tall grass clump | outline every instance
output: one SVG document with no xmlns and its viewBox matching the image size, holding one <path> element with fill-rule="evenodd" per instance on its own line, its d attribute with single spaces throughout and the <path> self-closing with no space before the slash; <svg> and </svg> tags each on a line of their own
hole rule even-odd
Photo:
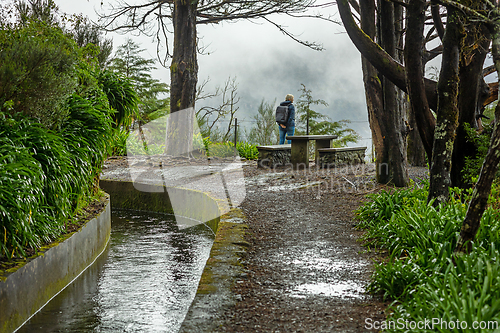
<svg viewBox="0 0 500 333">
<path fill-rule="evenodd" d="M 92 99 L 85 99 L 77 95 L 73 95 L 68 102 L 68 106 L 70 110 L 70 115 L 64 126 L 62 134 L 68 144 L 68 148 L 70 152 L 73 164 L 78 166 L 78 172 L 81 176 L 79 187 L 86 188 L 85 184 L 90 184 L 92 188 L 97 188 L 98 184 L 98 179 L 103 162 L 111 152 L 111 146 L 113 135 L 112 121 L 110 115 L 111 110 L 105 106 L 105 100 L 97 98 L 94 104 Z"/>
<path fill-rule="evenodd" d="M 40 237 L 34 233 L 36 219 L 39 214 L 39 208 L 43 207 L 44 199 L 42 187 L 45 181 L 45 176 L 41 165 L 32 155 L 26 147 L 20 145 L 10 138 L 3 136 L 3 127 L 0 131 L 0 236 L 0 257 L 12 257 L 17 254 L 24 254 L 23 247 L 28 246 L 35 246 L 41 242 Z M 38 224 L 43 224 L 47 219 L 39 220 Z"/>
<path fill-rule="evenodd" d="M 395 191 L 384 191 L 370 196 L 371 200 L 359 209 L 360 227 L 366 229 L 363 239 L 367 246 L 384 250 L 388 253 L 388 259 L 376 265 L 370 283 L 367 288 L 369 292 L 380 295 L 386 300 L 392 301 L 390 307 L 388 321 L 395 325 L 387 328 L 388 332 L 404 331 L 408 329 L 407 323 L 429 321 L 435 318 L 434 326 L 410 327 L 412 332 L 480 332 L 494 331 L 487 329 L 471 329 L 474 322 L 482 322 L 486 325 L 496 325 L 500 319 L 500 255 L 500 213 L 491 206 L 485 211 L 471 254 L 456 256 L 453 252 L 467 208 L 468 192 L 455 189 L 451 189 L 451 199 L 449 203 L 435 208 L 427 202 L 427 189 L 414 188 Z M 450 323 L 458 321 L 463 326 L 468 325 L 469 329 L 454 329 Z"/>
<path fill-rule="evenodd" d="M 203 139 L 203 144 L 208 156 L 222 158 L 234 156 L 234 142 L 211 142 L 210 139 Z M 240 157 L 246 159 L 253 160 L 258 158 L 258 153 L 257 146 L 246 142 L 237 142 L 236 147 L 238 153 Z"/>
<path fill-rule="evenodd" d="M 16 255 L 25 255 L 24 248 L 36 248 L 49 241 L 62 232 L 63 228 L 60 221 L 67 216 L 70 206 L 69 194 L 71 189 L 66 180 L 69 174 L 69 156 L 62 139 L 50 131 L 45 130 L 40 124 L 24 119 L 8 122 L 4 120 L 0 126 L 0 139 L 2 143 L 0 158 L 2 160 L 0 190 L 1 194 L 0 209 L 2 213 L 0 219 L 0 228 L 3 234 L 1 245 L 1 255 L 10 258 Z"/>
<path fill-rule="evenodd" d="M 63 124 L 61 132 L 50 130 L 32 119 L 21 117 L 16 119 L 1 117 L 0 125 L 0 257 L 10 258 L 26 256 L 26 249 L 37 249 L 43 244 L 52 241 L 65 231 L 65 227 L 81 199 L 97 191 L 97 182 L 102 163 L 109 150 L 111 127 L 111 118 L 102 110 L 98 110 L 88 101 L 75 95 L 68 102 L 68 110 L 69 116 Z"/>
<path fill-rule="evenodd" d="M 0 32 L 0 244 L 0 261 L 16 258 L 25 257 L 44 244 L 49 243 L 64 233 L 76 214 L 98 191 L 98 180 L 103 161 L 111 151 L 113 131 L 127 125 L 136 113 L 138 101 L 131 82 L 117 75 L 112 75 L 100 69 L 97 56 L 101 52 L 94 44 L 79 47 L 69 32 L 55 21 L 45 21 L 33 13 L 29 15 L 20 15 L 17 21 L 2 21 Z"/>
</svg>

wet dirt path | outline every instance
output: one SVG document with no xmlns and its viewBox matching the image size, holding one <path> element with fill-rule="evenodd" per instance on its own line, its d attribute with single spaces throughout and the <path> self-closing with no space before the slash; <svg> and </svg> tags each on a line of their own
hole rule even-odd
<svg viewBox="0 0 500 333">
<path fill-rule="evenodd" d="M 367 164 L 323 170 L 317 170 L 312 167 L 307 171 L 277 170 L 258 169 L 255 161 L 246 161 L 243 165 L 246 192 L 246 196 L 240 207 L 245 215 L 243 220 L 235 223 L 231 228 L 240 225 L 238 237 L 245 237 L 244 241 L 238 240 L 235 244 L 230 233 L 211 259 L 204 288 L 193 303 L 180 332 L 375 332 L 366 328 L 366 322 L 383 321 L 386 304 L 363 292 L 372 270 L 375 253 L 367 253 L 358 240 L 362 232 L 355 230 L 354 211 L 364 199 L 366 194 L 379 189 L 374 180 L 375 173 L 374 164 Z M 129 166 L 125 158 L 109 159 L 103 178 L 130 180 Z M 427 169 L 413 170 L 412 176 L 424 176 Z M 172 163 L 173 167 L 184 166 L 184 161 Z M 216 198 L 225 193 L 213 193 Z"/>
<path fill-rule="evenodd" d="M 224 314 L 220 331 L 225 332 L 374 332 L 365 327 L 366 320 L 379 321 L 384 319 L 385 304 L 365 293 L 364 289 L 372 270 L 372 259 L 374 254 L 367 253 L 357 240 L 361 233 L 354 228 L 355 221 L 353 212 L 359 205 L 364 196 L 355 191 L 345 191 L 331 184 L 344 184 L 349 178 L 338 179 L 317 175 L 308 175 L 306 180 L 292 173 L 279 173 L 255 175 L 246 178 L 247 196 L 241 207 L 246 215 L 249 232 L 247 238 L 251 245 L 243 262 L 247 273 L 236 280 L 233 290 L 238 300 L 236 305 Z M 329 191 L 320 191 L 323 185 Z M 357 180 L 351 177 L 352 185 Z M 297 184 L 306 185 L 302 189 Z"/>
</svg>

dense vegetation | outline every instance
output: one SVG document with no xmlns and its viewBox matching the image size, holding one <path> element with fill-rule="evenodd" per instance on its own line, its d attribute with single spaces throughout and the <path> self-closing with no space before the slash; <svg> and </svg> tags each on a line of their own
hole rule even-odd
<svg viewBox="0 0 500 333">
<path fill-rule="evenodd" d="M 393 301 L 389 309 L 390 315 L 388 320 L 396 324 L 388 332 L 399 331 L 406 321 L 421 322 L 435 318 L 447 323 L 458 322 L 471 328 L 474 322 L 482 322 L 486 326 L 488 321 L 500 322 L 500 217 L 498 192 L 500 188 L 498 180 L 490 198 L 490 203 L 481 220 L 481 226 L 470 254 L 457 255 L 453 253 L 460 231 L 461 224 L 466 213 L 470 192 L 454 189 L 450 191 L 451 202 L 434 208 L 432 203 L 427 203 L 428 185 L 395 191 L 384 191 L 370 196 L 371 200 L 359 209 L 360 227 L 366 229 L 364 240 L 367 247 L 381 249 L 388 251 L 388 258 L 386 262 L 376 265 L 368 291 L 382 295 L 383 299 Z M 416 332 L 433 331 L 447 332 L 454 331 L 482 331 L 476 330 L 451 329 L 443 325 L 436 325 L 432 331 L 428 327 L 412 330 Z"/>
<path fill-rule="evenodd" d="M 115 129 L 133 115 L 137 104 L 134 90 L 130 90 L 130 81 L 100 68 L 98 57 L 101 50 L 93 44 L 78 46 L 74 39 L 74 34 L 57 22 L 54 16 L 46 14 L 55 8 L 49 6 L 46 11 L 37 11 L 20 2 L 17 22 L 2 21 L 0 33 L 0 233 L 0 260 L 26 256 L 27 250 L 36 248 L 55 239 L 65 232 L 77 212 L 98 193 L 98 180 L 102 164 L 111 151 Z M 36 16 L 43 14 L 50 19 L 43 20 Z"/>
<path fill-rule="evenodd" d="M 34 250 L 56 239 L 68 230 L 78 212 L 98 195 L 98 181 L 103 161 L 112 154 L 125 155 L 131 127 L 146 123 L 169 113 L 168 100 L 164 95 L 169 87 L 150 76 L 154 61 L 140 57 L 139 46 L 130 41 L 119 48 L 115 58 L 110 60 L 111 48 L 110 41 L 102 39 L 98 29 L 80 16 L 69 19 L 59 14 L 53 1 L 37 1 L 26 3 L 19 1 L 13 6 L 1 6 L 0 31 L 0 260 L 24 257 Z M 219 157 L 234 156 L 234 144 L 225 142 L 212 143 L 209 138 L 199 138 L 199 148 L 206 156 Z M 238 142 L 237 149 L 242 157 L 253 159 L 257 157 L 256 146 Z M 158 146 L 157 153 L 162 153 L 162 147 Z"/>
</svg>

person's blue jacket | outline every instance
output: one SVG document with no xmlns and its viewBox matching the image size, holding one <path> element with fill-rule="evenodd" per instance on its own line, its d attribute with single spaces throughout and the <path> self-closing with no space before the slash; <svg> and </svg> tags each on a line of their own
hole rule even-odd
<svg viewBox="0 0 500 333">
<path fill-rule="evenodd" d="M 295 110 L 294 106 L 291 101 L 285 101 L 280 103 L 281 106 L 288 106 L 289 114 L 288 120 L 286 125 L 284 125 L 288 128 L 291 127 L 295 127 Z"/>
</svg>

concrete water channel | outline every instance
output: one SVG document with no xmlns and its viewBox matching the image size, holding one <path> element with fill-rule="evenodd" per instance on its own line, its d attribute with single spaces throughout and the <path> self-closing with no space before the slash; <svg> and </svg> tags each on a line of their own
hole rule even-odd
<svg viewBox="0 0 500 333">
<path fill-rule="evenodd" d="M 197 292 L 198 285 L 213 244 L 221 216 L 221 201 L 202 191 L 151 184 L 139 184 L 127 181 L 111 181 L 101 180 L 100 186 L 110 195 L 113 215 L 111 224 L 109 203 L 104 212 L 66 240 L 29 261 L 21 268 L 0 280 L 0 332 L 178 332 Z"/>
<path fill-rule="evenodd" d="M 188 228 L 179 228 L 180 221 L 176 221 L 172 215 L 146 212 L 115 210 L 112 213 L 112 227 L 110 240 L 104 253 L 74 281 L 18 330 L 19 333 L 74 332 L 173 332 L 178 331 L 195 295 L 200 277 L 210 252 L 214 237 L 213 231 L 205 223 Z"/>
</svg>

